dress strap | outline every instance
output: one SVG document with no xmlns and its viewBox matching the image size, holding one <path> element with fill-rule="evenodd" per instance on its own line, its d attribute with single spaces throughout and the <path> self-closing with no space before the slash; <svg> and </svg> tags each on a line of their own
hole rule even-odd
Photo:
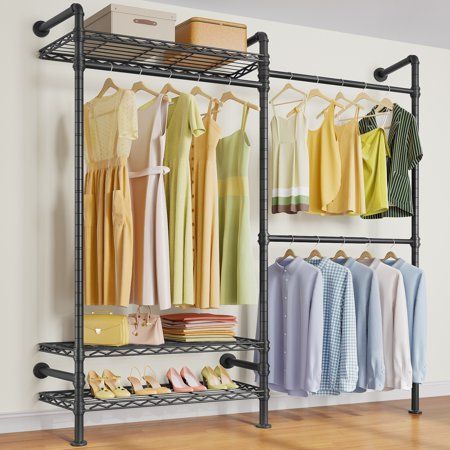
<svg viewBox="0 0 450 450">
<path fill-rule="evenodd" d="M 249 107 L 247 102 L 246 102 L 243 108 L 243 111 L 241 123 L 241 130 L 243 130 L 245 129 L 248 116 L 249 111 Z"/>
</svg>

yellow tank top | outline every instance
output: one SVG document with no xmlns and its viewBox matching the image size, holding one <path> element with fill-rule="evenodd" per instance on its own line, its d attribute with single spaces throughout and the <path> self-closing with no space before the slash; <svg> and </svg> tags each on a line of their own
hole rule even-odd
<svg viewBox="0 0 450 450">
<path fill-rule="evenodd" d="M 341 184 L 341 160 L 339 150 L 339 146 L 334 127 L 334 113 L 335 103 L 333 102 L 326 110 L 324 119 L 321 125 L 318 129 L 308 131 L 308 145 L 310 169 L 309 186 L 310 203 L 309 206 L 309 213 L 316 214 L 324 214 L 328 212 L 328 207 L 338 194 Z"/>
</svg>

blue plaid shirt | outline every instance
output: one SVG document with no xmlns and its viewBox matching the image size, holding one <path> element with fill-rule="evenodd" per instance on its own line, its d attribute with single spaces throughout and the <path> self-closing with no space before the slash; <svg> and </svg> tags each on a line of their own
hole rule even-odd
<svg viewBox="0 0 450 450">
<path fill-rule="evenodd" d="M 324 320 L 322 366 L 322 373 L 320 387 L 318 394 L 327 395 L 337 395 L 341 392 L 354 392 L 358 379 L 358 370 L 355 303 L 352 276 L 349 269 L 334 262 L 327 258 L 307 260 L 308 262 L 321 270 L 323 279 L 323 290 Z"/>
</svg>

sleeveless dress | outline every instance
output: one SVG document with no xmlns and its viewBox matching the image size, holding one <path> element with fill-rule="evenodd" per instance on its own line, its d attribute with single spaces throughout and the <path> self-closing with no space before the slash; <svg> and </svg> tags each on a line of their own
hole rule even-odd
<svg viewBox="0 0 450 450">
<path fill-rule="evenodd" d="M 165 186 L 168 216 L 169 232 L 170 272 L 172 306 L 194 305 L 193 242 L 193 231 L 192 200 L 190 166 L 190 150 L 193 137 L 200 136 L 205 130 L 195 99 L 191 94 L 181 93 L 178 97 L 174 98 L 169 106 L 166 135 L 166 142 L 164 160 L 164 165 L 169 167 L 170 171 L 165 177 Z"/>
<path fill-rule="evenodd" d="M 85 239 L 84 246 L 85 301 L 86 305 L 106 305 L 129 306 L 133 261 L 133 226 L 127 162 L 132 142 L 138 137 L 137 116 L 134 92 L 130 90 L 119 89 L 116 93 L 91 100 L 85 105 L 84 114 L 87 166 L 88 170 L 85 179 L 84 210 L 85 217 L 84 224 Z"/>
<path fill-rule="evenodd" d="M 203 119 L 205 133 L 198 137 L 194 137 L 191 152 L 191 176 L 193 203 L 193 218 L 194 238 L 193 242 L 194 268 L 195 306 L 199 308 L 220 308 L 220 270 L 219 247 L 218 179 L 217 174 L 216 151 L 221 132 L 216 120 L 216 112 L 212 112 L 212 102 L 210 102 L 207 112 Z"/>
<path fill-rule="evenodd" d="M 286 118 L 277 115 L 274 108 L 274 115 L 271 121 L 272 149 L 272 213 L 285 213 L 294 214 L 300 211 L 308 211 L 309 207 L 309 159 L 307 143 L 308 131 L 308 122 L 303 106 L 296 109 L 293 115 Z"/>
<path fill-rule="evenodd" d="M 309 191 L 310 197 L 309 212 L 315 214 L 327 214 L 330 203 L 337 197 L 341 184 L 341 160 L 338 141 L 336 135 L 334 124 L 334 112 L 335 104 L 333 101 L 329 106 L 324 114 L 325 116 L 321 125 L 318 129 L 308 131 L 308 144 L 310 168 L 310 187 Z"/>
<path fill-rule="evenodd" d="M 339 214 L 360 215 L 366 213 L 366 203 L 364 187 L 364 177 L 362 151 L 358 119 L 359 108 L 355 108 L 355 117 L 344 125 L 335 125 L 335 130 L 339 146 L 339 151 L 341 162 L 341 182 L 339 191 L 333 201 L 327 207 L 327 214 Z"/>
<path fill-rule="evenodd" d="M 249 108 L 245 104 L 240 129 L 220 140 L 217 147 L 217 162 L 219 186 L 219 234 L 220 256 L 221 261 L 220 268 L 221 291 L 220 298 L 222 305 L 251 304 L 257 302 L 253 267 L 255 266 L 255 259 L 252 254 L 251 244 L 252 240 L 250 225 L 250 208 L 248 174 L 250 144 L 245 129 Z"/>
<path fill-rule="evenodd" d="M 168 173 L 169 169 L 163 165 L 165 145 L 165 134 L 167 117 L 168 101 L 162 94 L 155 98 L 138 109 L 138 121 L 139 137 L 133 143 L 128 161 L 132 203 L 134 230 L 134 242 L 133 275 L 131 297 L 131 302 L 140 305 L 159 305 L 160 309 L 167 309 L 171 307 L 170 288 L 170 270 L 167 213 L 164 186 L 164 175 Z"/>
</svg>

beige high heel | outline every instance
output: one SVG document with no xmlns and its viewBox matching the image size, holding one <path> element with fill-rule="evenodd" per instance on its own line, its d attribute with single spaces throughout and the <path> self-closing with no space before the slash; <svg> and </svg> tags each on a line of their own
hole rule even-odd
<svg viewBox="0 0 450 450">
<path fill-rule="evenodd" d="M 208 389 L 213 390 L 226 390 L 227 386 L 226 385 L 221 383 L 220 378 L 214 373 L 213 369 L 209 366 L 206 366 L 202 369 L 201 374 L 204 380 L 204 384 L 206 384 Z"/>
<path fill-rule="evenodd" d="M 103 379 L 94 371 L 88 371 L 87 382 L 90 388 L 91 394 L 94 397 L 101 400 L 105 400 L 114 398 L 115 396 L 113 392 L 105 387 Z"/>
<path fill-rule="evenodd" d="M 130 374 L 127 378 L 131 385 L 131 389 L 133 394 L 141 396 L 152 395 L 157 394 L 157 393 L 156 389 L 148 388 L 144 388 L 141 383 L 140 379 L 142 378 L 140 373 L 138 369 L 135 367 L 133 367 Z M 139 378 L 132 376 L 133 370 L 137 371 L 139 375 Z"/>
<path fill-rule="evenodd" d="M 171 389 L 170 389 L 166 387 L 162 387 L 158 381 L 157 381 L 155 372 L 153 370 L 148 364 L 144 368 L 144 373 L 142 377 L 149 387 L 156 390 L 158 394 L 172 393 Z M 146 376 L 146 372 L 148 368 L 150 373 L 151 374 L 147 375 Z"/>
<path fill-rule="evenodd" d="M 220 365 L 217 365 L 214 371 L 217 377 L 219 377 L 223 385 L 226 385 L 227 389 L 237 389 L 238 385 L 234 382 L 232 380 L 229 374 L 225 368 L 219 364 Z"/>
<path fill-rule="evenodd" d="M 121 377 L 114 374 L 106 368 L 103 372 L 102 377 L 106 386 L 114 393 L 115 397 L 120 398 L 125 398 L 131 396 L 130 392 L 126 389 L 125 389 L 120 381 Z"/>
</svg>

